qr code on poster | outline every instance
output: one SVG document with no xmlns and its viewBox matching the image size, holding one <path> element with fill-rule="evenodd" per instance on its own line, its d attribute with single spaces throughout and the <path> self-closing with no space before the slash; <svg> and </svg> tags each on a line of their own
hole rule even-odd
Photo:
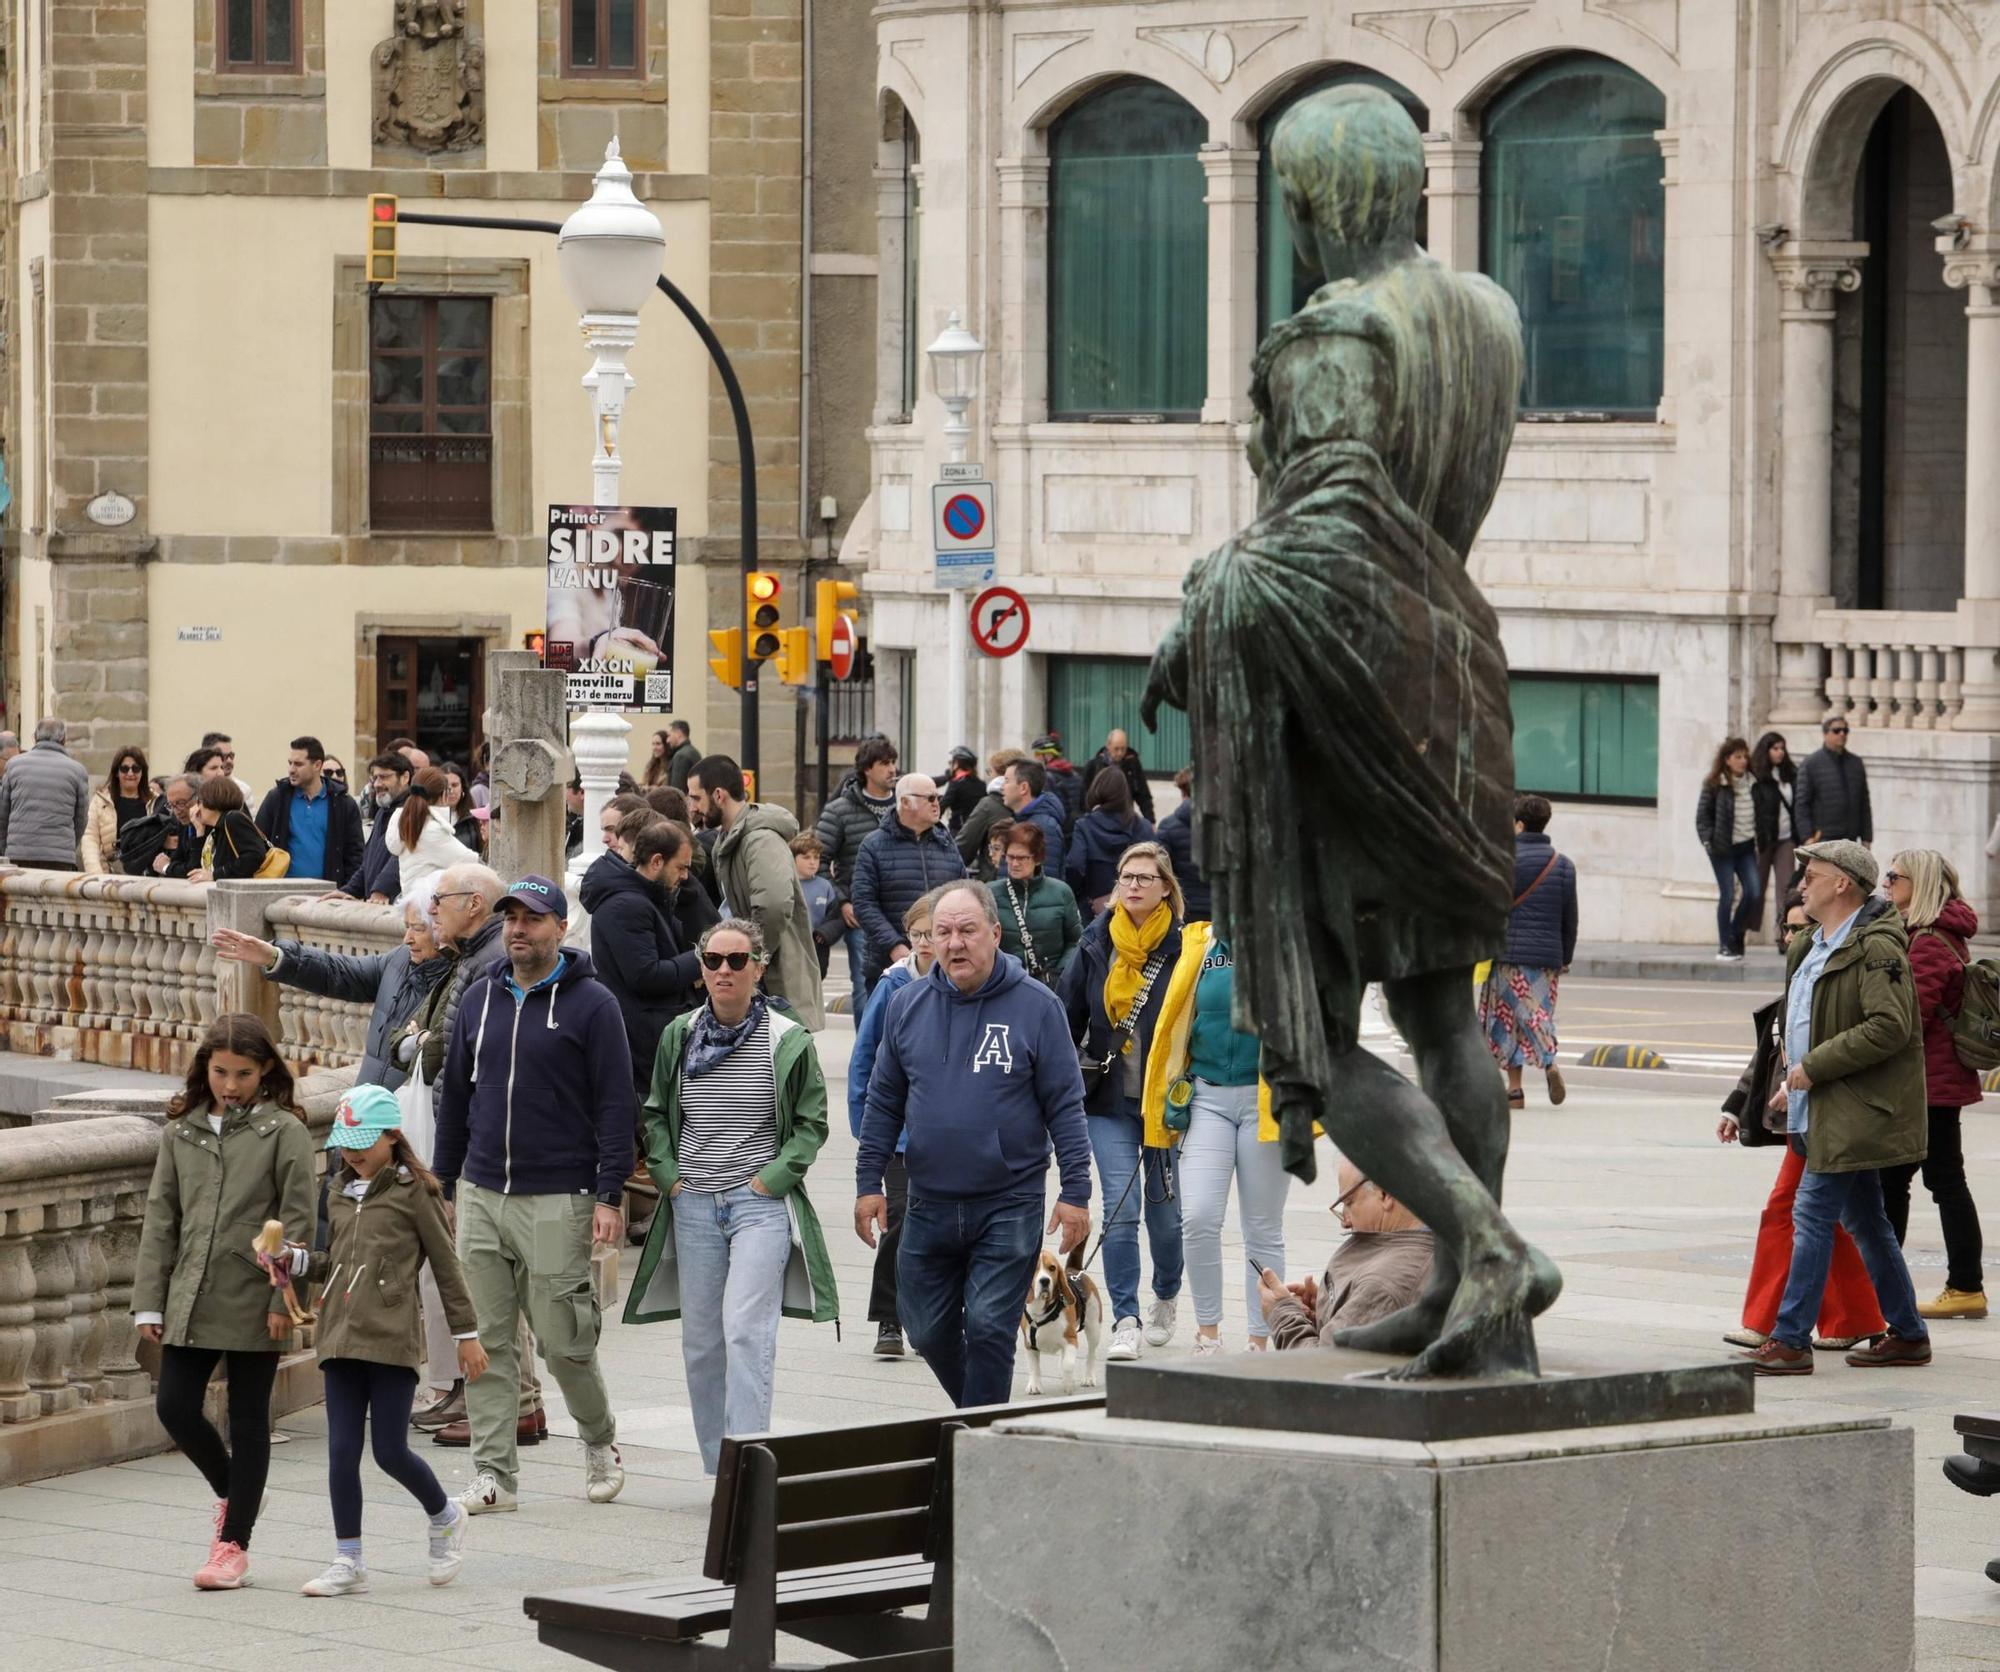
<svg viewBox="0 0 2000 1672">
<path fill-rule="evenodd" d="M 672 702 L 672 688 L 673 682 L 671 673 L 653 673 L 646 676 L 644 682 L 644 705 L 649 706 L 670 706 Z"/>
</svg>

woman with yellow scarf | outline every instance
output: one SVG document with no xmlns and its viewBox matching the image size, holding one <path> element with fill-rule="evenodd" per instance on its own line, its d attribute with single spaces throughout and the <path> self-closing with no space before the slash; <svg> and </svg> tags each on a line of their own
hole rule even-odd
<svg viewBox="0 0 2000 1672">
<path fill-rule="evenodd" d="M 1117 862 L 1111 907 L 1091 922 L 1064 976 L 1060 990 L 1086 1071 L 1086 1110 L 1102 1202 L 1104 1271 L 1115 1323 L 1106 1360 L 1137 1359 L 1141 1340 L 1139 1222 L 1143 1210 L 1153 1264 L 1153 1299 L 1142 1328 L 1146 1345 L 1163 1347 L 1173 1336 L 1184 1267 L 1178 1185 L 1172 1148 L 1147 1148 L 1142 1110 L 1144 1070 L 1172 972 L 1180 956 L 1183 898 L 1167 850 L 1152 841 L 1125 847 Z"/>
</svg>

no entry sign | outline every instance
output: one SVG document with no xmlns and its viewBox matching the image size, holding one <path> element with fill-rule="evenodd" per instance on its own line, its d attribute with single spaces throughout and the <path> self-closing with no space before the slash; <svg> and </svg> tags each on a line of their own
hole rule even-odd
<svg viewBox="0 0 2000 1672">
<path fill-rule="evenodd" d="M 992 586 L 981 592 L 974 600 L 971 612 L 971 633 L 978 648 L 990 657 L 1005 658 L 1018 652 L 1026 645 L 1031 625 L 1029 607 L 1020 593 L 1006 586 Z"/>
<path fill-rule="evenodd" d="M 843 613 L 835 616 L 829 636 L 829 667 L 832 678 L 846 680 L 852 673 L 857 647 L 852 618 Z"/>
</svg>

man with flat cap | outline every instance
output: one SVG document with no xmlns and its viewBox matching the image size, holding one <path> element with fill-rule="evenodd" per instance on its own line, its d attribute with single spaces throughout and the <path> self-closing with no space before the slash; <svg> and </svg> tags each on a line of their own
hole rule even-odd
<svg viewBox="0 0 2000 1672">
<path fill-rule="evenodd" d="M 620 1202 L 634 1160 L 636 1101 L 625 1029 L 616 999 L 596 978 L 588 952 L 563 947 L 569 902 L 557 882 L 532 874 L 512 884 L 492 909 L 503 918 L 503 958 L 472 974 L 453 1025 L 438 1089 L 435 1171 L 455 1207 L 457 1246 L 491 1371 L 466 1387 L 474 1479 L 459 1500 L 472 1515 L 516 1509 L 518 1321 L 523 1311 L 584 1443 L 587 1500 L 608 1504 L 625 1483 L 608 1395 L 596 1355 L 601 1321 L 590 1267 L 593 1243 L 617 1244 L 622 1234 Z"/>
<path fill-rule="evenodd" d="M 1805 910 L 1817 929 L 1794 938 L 1788 959 L 1784 1031 L 1788 1077 L 1771 1104 L 1787 1112 L 1788 1143 L 1807 1165 L 1794 1206 L 1794 1248 L 1787 1288 L 1769 1340 L 1747 1356 L 1760 1375 L 1805 1375 L 1814 1372 L 1811 1332 L 1827 1278 L 1836 1226 L 1845 1226 L 1860 1251 L 1889 1330 L 1845 1355 L 1858 1368 L 1925 1365 L 1931 1361 L 1931 1346 L 1904 1257 L 1884 1206 L 1880 1169 L 1923 1159 L 1928 1137 L 1921 1024 L 1902 917 L 1886 899 L 1873 895 L 1879 872 L 1873 854 L 1858 841 L 1842 839 L 1799 847 Z"/>
</svg>

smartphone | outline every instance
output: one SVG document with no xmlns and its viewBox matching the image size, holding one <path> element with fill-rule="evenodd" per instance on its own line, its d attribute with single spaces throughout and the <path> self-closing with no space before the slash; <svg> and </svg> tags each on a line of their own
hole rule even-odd
<svg viewBox="0 0 2000 1672">
<path fill-rule="evenodd" d="M 1260 1278 L 1266 1274 L 1266 1268 L 1253 1256 L 1245 1256 L 1252 1268 Z"/>
</svg>

